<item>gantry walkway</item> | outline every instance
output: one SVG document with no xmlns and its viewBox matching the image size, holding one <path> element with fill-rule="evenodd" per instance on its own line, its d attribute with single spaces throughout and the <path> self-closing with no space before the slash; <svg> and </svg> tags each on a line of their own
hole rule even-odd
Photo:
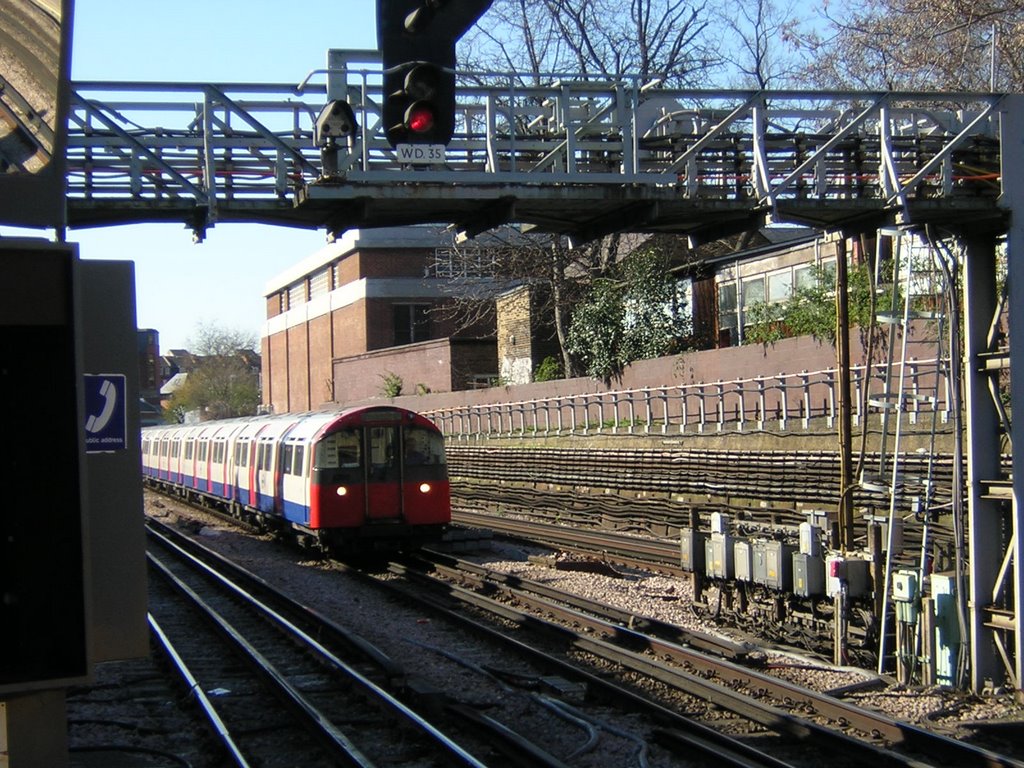
<svg viewBox="0 0 1024 768">
<path fill-rule="evenodd" d="M 783 91 L 675 91 L 629 79 L 614 82 L 569 76 L 541 77 L 528 87 L 509 75 L 461 74 L 455 137 L 447 147 L 419 159 L 392 148 L 384 139 L 380 66 L 355 67 L 357 57 L 333 50 L 326 68 L 298 85 L 80 82 L 73 84 L 68 142 L 68 223 L 72 228 L 152 221 L 181 221 L 200 237 L 217 222 L 255 222 L 322 228 L 328 230 L 445 222 L 467 237 L 510 222 L 583 242 L 613 231 L 670 232 L 707 240 L 774 221 L 800 222 L 851 235 L 898 223 L 960 242 L 963 305 L 970 612 L 963 626 L 973 689 L 1003 679 L 1020 688 L 1024 663 L 1024 541 L 1020 501 L 1024 496 L 1024 451 L 1014 454 L 1012 475 L 1003 476 L 1000 458 L 1014 434 L 999 388 L 999 371 L 1024 366 L 1024 344 L 1006 346 L 998 330 L 1004 307 L 1024 307 L 1024 271 L 1015 251 L 1024 240 L 1024 217 L 1013 215 L 1024 203 L 1024 94 Z M 317 145 L 316 118 L 332 99 L 350 103 L 359 128 L 354 135 L 328 138 Z M 1000 292 L 995 256 L 1004 237 L 1008 248 L 1009 290 Z M 1024 339 L 1024 312 L 1009 312 L 1008 339 Z M 1024 403 L 1023 377 L 1011 377 L 1010 401 Z"/>
<path fill-rule="evenodd" d="M 825 227 L 870 226 L 899 218 L 917 223 L 967 220 L 1002 228 L 1000 157 L 1001 121 L 1007 98 L 998 94 L 818 92 L 802 91 L 674 91 L 627 79 L 618 82 L 555 75 L 527 87 L 507 75 L 465 74 L 460 77 L 456 135 L 438 161 L 408 162 L 386 142 L 381 121 L 381 78 L 379 69 L 354 69 L 344 52 L 333 51 L 327 68 L 298 85 L 78 82 L 73 85 L 68 153 L 69 224 L 73 227 L 141 221 L 183 221 L 199 230 L 217 222 L 253 221 L 332 229 L 435 222 L 453 224 L 470 236 L 507 221 L 564 234 L 579 242 L 615 231 L 672 232 L 706 238 L 755 226 L 767 217 Z M 327 148 L 315 146 L 314 122 L 327 101 L 348 100 L 360 126 L 356 135 Z"/>
</svg>

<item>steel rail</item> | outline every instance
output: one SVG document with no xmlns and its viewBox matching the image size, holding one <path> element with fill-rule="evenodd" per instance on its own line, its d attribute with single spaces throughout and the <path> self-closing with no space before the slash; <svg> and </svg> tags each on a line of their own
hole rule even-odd
<svg viewBox="0 0 1024 768">
<path fill-rule="evenodd" d="M 624 648 L 612 642 L 592 637 L 587 632 L 517 609 L 471 590 L 437 578 L 432 586 L 449 597 L 493 614 L 524 628 L 538 631 L 564 643 L 570 648 L 588 653 L 660 682 L 684 693 L 695 696 L 776 733 L 805 742 L 817 742 L 847 755 L 856 754 L 865 761 L 902 768 L 921 765 L 916 760 L 882 749 L 871 743 L 822 726 L 728 687 L 665 664 L 650 656 Z M 390 566 L 395 572 L 429 582 L 429 577 L 410 571 L 398 562 Z M 547 611 L 569 617 L 572 612 L 559 606 L 549 605 Z M 651 642 L 649 647 L 662 651 L 668 644 Z M 585 626 L 588 618 L 576 617 Z M 622 628 L 611 627 L 611 635 Z"/>
<path fill-rule="evenodd" d="M 315 632 L 320 641 L 340 644 L 356 653 L 379 670 L 391 688 L 400 689 L 406 685 L 406 671 L 385 653 L 361 636 L 332 621 L 315 609 L 284 594 L 257 575 L 214 551 L 202 546 L 184 534 L 150 517 L 146 522 L 146 528 L 164 542 L 173 543 L 178 550 L 205 564 L 211 571 L 226 575 L 229 580 L 249 594 L 259 597 L 261 601 L 278 606 L 278 611 L 288 615 L 294 623 L 315 627 Z M 215 515 L 237 526 L 254 533 L 259 531 L 236 518 L 204 507 L 204 513 Z"/>
<path fill-rule="evenodd" d="M 152 567 L 209 619 L 220 633 L 260 674 L 261 678 L 281 700 L 293 710 L 301 720 L 302 724 L 314 734 L 335 759 L 360 768 L 374 768 L 374 763 L 340 730 L 323 715 L 272 663 L 197 593 L 174 575 L 166 565 L 151 554 L 146 555 Z"/>
<path fill-rule="evenodd" d="M 879 760 L 879 764 L 908 766 L 917 764 L 914 755 L 902 755 L 792 715 L 740 693 L 741 689 L 767 693 L 790 707 L 803 708 L 829 720 L 849 725 L 864 734 L 866 739 L 883 738 L 890 747 L 899 747 L 959 766 L 1024 768 L 1024 763 L 853 705 L 721 658 L 717 658 L 597 618 L 497 582 L 489 582 L 493 589 L 507 592 L 543 615 L 560 616 L 571 628 L 510 607 L 480 593 L 409 569 L 404 564 L 392 563 L 393 571 L 429 583 L 458 599 L 493 612 L 523 626 L 540 627 L 572 645 L 651 676 L 749 718 L 772 730 L 831 742 L 839 749 L 862 750 L 865 758 Z M 624 647 L 642 648 L 660 659 L 667 658 L 696 671 L 691 673 L 672 667 Z M 604 641 L 575 629 L 579 625 L 610 639 Z"/>
<path fill-rule="evenodd" d="M 194 697 L 227 753 L 238 768 L 249 768 L 250 764 L 240 748 L 230 730 L 218 713 L 216 707 L 193 674 L 184 660 L 151 613 L 147 617 L 151 633 L 157 645 L 177 671 L 189 692 L 190 696 Z"/>
<path fill-rule="evenodd" d="M 469 753 L 424 718 L 341 659 L 302 629 L 194 556 L 168 540 L 166 545 L 258 611 L 317 655 L 387 712 L 409 725 L 428 738 L 457 764 L 477 768 L 487 768 L 485 764 Z M 167 567 L 151 554 L 150 559 L 160 572 L 207 614 L 221 632 L 246 653 L 258 669 L 265 672 L 269 681 L 290 705 L 305 715 L 325 744 L 334 750 L 339 758 L 369 768 L 372 764 L 346 735 L 326 719 L 306 697 L 286 680 L 262 654 L 242 637 L 197 594 L 171 573 Z"/>
<path fill-rule="evenodd" d="M 620 706 L 625 705 L 647 714 L 672 732 L 671 742 L 714 757 L 716 766 L 742 768 L 792 768 L 789 764 L 728 734 L 713 729 L 605 678 L 538 649 L 450 607 L 450 602 L 425 595 L 395 580 L 383 580 L 358 571 L 350 571 L 400 598 L 426 607 L 452 622 L 502 645 L 517 654 L 570 680 L 582 681 L 591 691 L 600 691 L 604 697 Z M 486 613 L 497 614 L 512 621 L 523 620 L 525 625 L 533 625 L 532 620 L 526 620 L 522 612 L 506 609 L 467 590 L 446 584 L 447 597 L 484 609 Z"/>
<path fill-rule="evenodd" d="M 630 707 L 648 714 L 664 725 L 659 731 L 669 748 L 699 753 L 713 759 L 719 768 L 793 768 L 790 764 L 778 759 L 727 734 L 721 733 L 603 678 L 521 642 L 446 606 L 430 597 L 411 592 L 403 586 L 392 581 L 382 581 L 342 563 L 337 563 L 349 574 L 405 600 L 410 600 L 442 615 L 448 620 L 503 646 L 545 668 L 568 679 L 581 681 L 592 691 L 601 691 L 606 699 L 620 705 L 624 702 Z M 171 538 L 179 540 L 183 548 L 194 552 L 197 557 L 230 564 L 217 554 L 172 529 L 168 529 Z M 526 752 L 529 742 L 525 738 L 520 746 L 508 740 L 510 733 L 505 731 L 499 740 L 495 734 L 495 746 L 510 746 L 509 759 L 513 759 L 516 753 Z M 244 527 L 239 521 L 228 516 L 218 515 L 234 525 Z M 161 530 L 167 527 L 151 519 L 146 524 Z M 474 726 L 483 729 L 489 728 L 487 721 L 477 721 Z M 257 586 L 263 580 L 253 575 Z M 232 568 L 244 573 L 248 573 L 236 565 Z"/>
<path fill-rule="evenodd" d="M 582 612 L 596 616 L 602 621 L 593 628 L 604 631 L 610 622 L 645 636 L 651 636 L 750 666 L 759 666 L 763 661 L 763 655 L 758 653 L 757 647 L 747 643 L 739 643 L 705 633 L 687 629 L 653 618 L 569 593 L 541 583 L 491 570 L 479 565 L 428 548 L 418 557 L 410 557 L 407 562 L 427 574 L 431 570 L 453 580 L 470 582 L 478 588 L 484 588 L 497 593 L 503 587 L 512 595 L 532 594 L 544 599 L 567 605 Z"/>
<path fill-rule="evenodd" d="M 553 544 L 570 551 L 599 555 L 616 562 L 640 567 L 653 568 L 676 575 L 686 574 L 679 564 L 680 560 L 679 544 L 662 542 L 600 531 L 593 531 L 548 523 L 526 520 L 519 520 L 472 512 L 454 507 L 452 513 L 453 522 L 470 527 L 485 528 L 547 544 Z"/>
</svg>

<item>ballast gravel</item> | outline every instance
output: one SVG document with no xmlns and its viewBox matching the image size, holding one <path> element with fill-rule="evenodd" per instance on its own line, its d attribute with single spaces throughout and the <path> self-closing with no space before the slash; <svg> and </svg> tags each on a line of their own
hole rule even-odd
<svg viewBox="0 0 1024 768">
<path fill-rule="evenodd" d="M 185 529 L 204 540 L 205 544 L 366 638 L 407 667 L 429 674 L 432 659 L 440 648 L 458 654 L 463 644 L 456 631 L 441 629 L 427 616 L 410 616 L 407 610 L 399 611 L 375 591 L 347 582 L 345 590 L 338 590 L 338 567 L 320 559 L 297 560 L 295 550 L 275 543 L 271 538 L 242 533 L 223 520 L 146 492 L 145 514 Z M 729 631 L 697 616 L 690 606 L 692 595 L 688 581 L 619 567 L 615 576 L 548 567 L 542 558 L 529 559 L 530 555 L 551 554 L 545 550 L 493 541 L 487 550 L 459 554 L 490 569 L 534 581 L 688 629 L 730 637 Z M 1024 723 L 1024 709 L 1009 693 L 983 697 L 935 688 L 902 687 L 885 678 L 875 681 L 877 686 L 846 695 L 850 702 L 875 709 L 898 719 L 956 735 L 969 733 L 976 724 L 989 722 Z M 872 671 L 836 667 L 789 649 L 763 648 L 770 671 L 800 685 L 819 690 L 833 690 L 877 678 Z M 601 751 L 573 760 L 575 766 L 599 768 L 629 764 L 634 747 L 629 741 L 603 738 Z M 466 699 L 485 708 L 497 704 L 494 683 L 480 684 L 475 673 L 459 673 L 457 684 L 466 692 Z M 82 706 L 77 708 L 74 694 L 68 698 L 71 717 L 85 723 L 91 719 L 87 695 L 81 696 Z M 70 741 L 88 744 L 97 737 L 81 727 L 71 727 Z M 539 732 L 564 726 L 542 717 L 530 720 Z M 501 667 L 506 665 L 501 659 L 472 659 L 476 662 Z M 71 765 L 92 768 L 83 756 Z M 436 680 L 436 686 L 447 688 L 454 680 Z M 730 639 L 749 642 L 750 638 L 733 635 Z M 103 718 L 115 717 L 104 709 Z"/>
</svg>

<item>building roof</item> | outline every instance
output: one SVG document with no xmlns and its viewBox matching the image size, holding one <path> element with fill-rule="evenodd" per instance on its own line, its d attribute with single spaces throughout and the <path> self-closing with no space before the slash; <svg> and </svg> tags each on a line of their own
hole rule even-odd
<svg viewBox="0 0 1024 768">
<path fill-rule="evenodd" d="M 169 396 L 174 394 L 185 382 L 187 379 L 189 373 L 178 373 L 171 377 L 160 389 L 160 394 Z"/>
<path fill-rule="evenodd" d="M 442 226 L 405 226 L 362 230 L 356 229 L 346 231 L 342 237 L 329 244 L 278 274 L 267 282 L 264 291 L 264 297 L 268 297 L 339 258 L 362 249 L 371 248 L 435 248 L 443 243 Z"/>
</svg>

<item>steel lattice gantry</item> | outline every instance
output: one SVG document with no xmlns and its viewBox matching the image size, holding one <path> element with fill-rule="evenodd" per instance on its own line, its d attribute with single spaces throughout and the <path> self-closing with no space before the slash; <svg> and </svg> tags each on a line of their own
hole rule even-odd
<svg viewBox="0 0 1024 768">
<path fill-rule="evenodd" d="M 766 220 L 801 222 L 851 235 L 891 224 L 939 228 L 964 243 L 967 445 L 970 546 L 970 657 L 974 689 L 1008 676 L 1018 686 L 1024 654 L 1020 626 L 1024 532 L 1020 528 L 1024 452 L 1014 455 L 1012 478 L 999 477 L 1002 436 L 1015 437 L 993 382 L 993 371 L 1018 368 L 1024 344 L 1024 313 L 1010 313 L 1009 347 L 989 332 L 1000 310 L 995 269 L 998 242 L 1007 234 L 1011 307 L 1024 307 L 1024 267 L 1016 254 L 1024 237 L 1024 224 L 1013 212 L 1024 205 L 1024 96 L 972 93 L 673 91 L 628 80 L 612 82 L 567 76 L 540 78 L 528 85 L 509 75 L 461 75 L 454 137 L 438 162 L 409 162 L 384 139 L 380 69 L 352 69 L 350 56 L 331 51 L 324 85 L 217 85 L 190 83 L 76 83 L 72 94 L 68 144 L 68 220 L 72 228 L 147 221 L 181 221 L 198 233 L 218 222 L 261 222 L 343 231 L 348 228 L 446 222 L 469 236 L 505 223 L 517 223 L 582 241 L 615 231 L 672 232 L 703 240 L 761 225 Z M 347 100 L 359 126 L 354 135 L 315 146 L 314 128 L 321 109 L 331 100 Z M 1024 402 L 1024 376 L 1012 380 L 1012 402 Z"/>
</svg>

